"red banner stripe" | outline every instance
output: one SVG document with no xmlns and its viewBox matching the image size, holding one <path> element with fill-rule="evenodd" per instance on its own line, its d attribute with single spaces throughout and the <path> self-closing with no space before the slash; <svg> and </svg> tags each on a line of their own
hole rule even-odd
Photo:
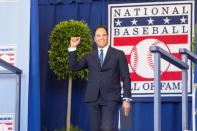
<svg viewBox="0 0 197 131">
<path fill-rule="evenodd" d="M 141 41 L 145 39 L 157 39 L 165 43 L 166 44 L 183 44 L 188 43 L 188 35 L 161 35 L 159 36 L 146 36 L 130 37 L 114 37 L 114 46 L 134 46 L 136 45 Z"/>
<path fill-rule="evenodd" d="M 172 53 L 172 55 L 174 55 L 176 57 L 181 60 L 181 54 L 177 53 Z"/>
<path fill-rule="evenodd" d="M 1 122 L 0 124 L 13 125 L 13 123 L 9 122 Z"/>
<path fill-rule="evenodd" d="M 126 55 L 127 63 L 130 64 L 130 55 Z"/>
<path fill-rule="evenodd" d="M 7 53 L 6 55 L 10 56 L 14 56 L 14 54 L 12 53 Z"/>
<path fill-rule="evenodd" d="M 182 77 L 181 71 L 176 71 L 178 72 L 164 72 L 161 76 L 161 80 L 166 80 L 164 81 L 169 80 L 167 81 L 174 80 L 181 80 L 181 75 Z M 134 81 L 152 81 L 155 79 L 151 78 L 144 78 L 140 76 L 134 72 L 132 73 L 130 73 L 131 81 L 131 82 Z"/>
</svg>

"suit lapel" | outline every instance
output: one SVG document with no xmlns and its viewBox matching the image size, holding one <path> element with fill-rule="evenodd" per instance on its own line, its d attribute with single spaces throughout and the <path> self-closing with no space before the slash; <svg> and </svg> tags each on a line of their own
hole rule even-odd
<svg viewBox="0 0 197 131">
<path fill-rule="evenodd" d="M 111 57 L 112 51 L 112 49 L 109 45 L 109 47 L 106 54 L 102 68 L 104 65 L 105 67 L 105 65 L 107 62 L 107 60 L 108 62 Z"/>
<path fill-rule="evenodd" d="M 101 67 L 98 56 L 98 49 L 96 49 L 93 53 L 93 55 L 95 59 L 94 59 L 96 64 L 100 69 Z"/>
</svg>

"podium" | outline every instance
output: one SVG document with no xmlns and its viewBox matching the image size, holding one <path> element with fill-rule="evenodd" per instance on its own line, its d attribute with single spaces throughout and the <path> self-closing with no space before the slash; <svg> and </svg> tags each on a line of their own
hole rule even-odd
<svg viewBox="0 0 197 131">
<path fill-rule="evenodd" d="M 21 84 L 21 78 L 22 70 L 12 65 L 1 59 L 0 60 L 0 131 L 20 131 L 20 110 Z"/>
</svg>

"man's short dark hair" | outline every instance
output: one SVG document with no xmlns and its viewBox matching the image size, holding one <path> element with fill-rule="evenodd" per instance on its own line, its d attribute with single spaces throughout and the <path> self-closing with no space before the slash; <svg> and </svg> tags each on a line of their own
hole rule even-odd
<svg viewBox="0 0 197 131">
<path fill-rule="evenodd" d="M 94 29 L 93 35 L 95 36 L 95 32 L 99 29 L 101 28 L 105 29 L 105 30 L 107 33 L 108 36 L 108 31 L 107 27 L 100 25 L 98 26 Z"/>
</svg>

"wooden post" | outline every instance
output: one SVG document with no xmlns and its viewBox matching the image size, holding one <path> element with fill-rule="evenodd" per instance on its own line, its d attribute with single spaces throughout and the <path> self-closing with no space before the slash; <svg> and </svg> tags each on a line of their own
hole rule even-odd
<svg viewBox="0 0 197 131">
<path fill-rule="evenodd" d="M 67 118 L 66 123 L 67 129 L 66 127 L 67 131 L 70 131 L 71 123 L 71 102 L 72 88 L 72 76 L 69 76 L 68 87 L 68 92 L 67 107 Z"/>
</svg>

